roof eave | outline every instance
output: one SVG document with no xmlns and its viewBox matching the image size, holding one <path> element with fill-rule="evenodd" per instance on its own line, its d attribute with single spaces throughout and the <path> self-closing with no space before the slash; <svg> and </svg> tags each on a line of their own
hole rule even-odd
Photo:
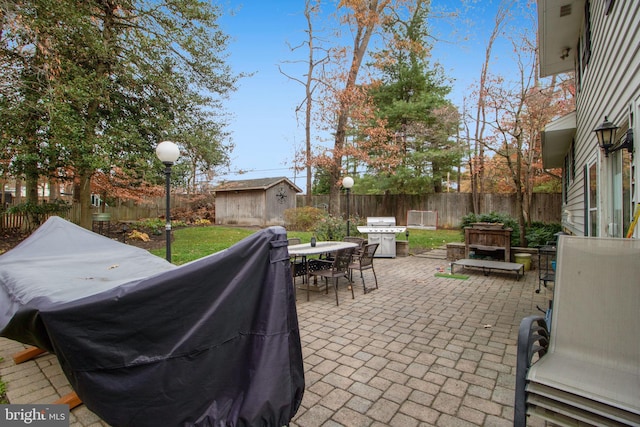
<svg viewBox="0 0 640 427">
<path fill-rule="evenodd" d="M 545 77 L 557 74 L 573 71 L 575 67 L 576 48 L 583 20 L 585 0 L 538 0 L 538 30 L 540 57 L 540 76 Z"/>
<path fill-rule="evenodd" d="M 576 114 L 575 111 L 555 120 L 547 125 L 542 133 L 541 141 L 542 147 L 542 154 L 543 168 L 547 169 L 562 168 L 564 165 L 564 160 L 570 147 L 576 132 L 577 127 L 576 122 Z"/>
</svg>

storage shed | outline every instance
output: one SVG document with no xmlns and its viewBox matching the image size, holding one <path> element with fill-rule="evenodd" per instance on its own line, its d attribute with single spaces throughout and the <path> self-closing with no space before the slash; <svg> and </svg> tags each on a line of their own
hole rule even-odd
<svg viewBox="0 0 640 427">
<path fill-rule="evenodd" d="M 284 210 L 296 207 L 296 194 L 303 191 L 286 177 L 278 177 L 247 180 L 228 181 L 215 188 L 215 201 L 216 225 L 233 225 L 265 227 L 275 225 L 284 225 Z"/>
</svg>

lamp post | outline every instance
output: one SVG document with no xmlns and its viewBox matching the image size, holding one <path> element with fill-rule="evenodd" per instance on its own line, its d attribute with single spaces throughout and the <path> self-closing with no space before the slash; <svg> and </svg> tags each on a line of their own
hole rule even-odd
<svg viewBox="0 0 640 427">
<path fill-rule="evenodd" d="M 171 262 L 171 224 L 170 201 L 170 182 L 171 170 L 173 165 L 180 155 L 179 148 L 174 142 L 168 141 L 163 141 L 156 146 L 156 155 L 165 166 L 164 174 L 165 172 L 166 196 L 166 223 L 165 227 L 166 233 L 166 257 L 167 261 Z"/>
<path fill-rule="evenodd" d="M 354 184 L 354 179 L 348 176 L 343 179 L 343 186 L 346 190 L 347 210 L 346 208 L 347 220 L 347 226 L 346 233 L 348 237 L 350 234 L 350 191 Z"/>
</svg>

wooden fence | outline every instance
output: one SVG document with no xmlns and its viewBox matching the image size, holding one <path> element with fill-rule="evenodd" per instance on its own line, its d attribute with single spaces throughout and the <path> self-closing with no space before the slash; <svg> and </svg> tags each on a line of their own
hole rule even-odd
<svg viewBox="0 0 640 427">
<path fill-rule="evenodd" d="M 438 228 L 458 228 L 464 216 L 473 212 L 472 193 L 437 193 L 420 195 L 350 195 L 350 215 L 363 218 L 370 216 L 382 216 L 395 217 L 397 225 L 407 225 L 407 214 L 408 210 L 429 211 L 438 211 Z M 562 194 L 534 193 L 531 212 L 532 220 L 547 223 L 561 223 L 562 199 Z M 515 194 L 482 194 L 480 200 L 480 213 L 490 213 L 495 212 L 517 218 Z M 329 195 L 312 196 L 310 206 L 322 208 L 328 208 Z M 297 207 L 307 206 L 305 196 L 297 195 Z M 341 203 L 342 207 L 346 206 L 346 196 L 342 195 Z"/>
<path fill-rule="evenodd" d="M 107 207 L 105 211 L 111 214 L 111 221 L 115 222 L 122 221 L 131 221 L 146 218 L 157 218 L 165 215 L 165 199 L 161 197 L 148 201 L 144 204 L 137 204 L 130 202 L 121 202 L 114 206 Z M 20 230 L 29 231 L 37 227 L 39 224 L 30 224 L 26 215 L 22 213 L 14 213 L 0 212 L 0 230 L 13 231 Z M 57 214 L 60 216 L 76 224 L 80 222 L 80 204 L 72 204 L 70 209 L 65 213 Z M 190 204 L 186 197 L 172 197 L 171 202 L 172 209 L 176 208 L 185 207 Z M 102 208 L 93 206 L 92 209 L 93 214 L 102 212 Z M 45 216 L 39 219 L 42 223 L 49 217 Z"/>
<path fill-rule="evenodd" d="M 429 211 L 438 211 L 438 228 L 458 228 L 463 217 L 472 211 L 472 195 L 468 193 L 440 193 L 420 195 L 350 195 L 350 215 L 364 218 L 370 216 L 394 216 L 398 225 L 406 225 L 408 210 Z M 116 206 L 110 206 L 107 210 L 111 215 L 111 221 L 137 220 L 143 218 L 156 218 L 164 215 L 165 203 L 163 198 L 159 198 L 143 205 L 137 205 L 130 203 L 122 203 Z M 561 223 L 562 199 L 561 194 L 535 193 L 533 199 L 531 213 L 533 221 L 548 223 Z M 481 213 L 500 213 L 516 218 L 515 203 L 515 194 L 482 194 L 481 199 Z M 23 215 L 2 213 L 0 217 L 0 230 L 27 229 L 28 225 Z M 312 196 L 310 206 L 328 209 L 329 195 Z M 79 223 L 79 206 L 74 205 L 64 217 L 74 223 Z M 189 206 L 188 198 L 172 197 L 172 208 Z M 306 196 L 297 195 L 297 207 L 306 206 Z M 346 205 L 346 196 L 343 195 L 341 201 L 343 212 Z M 94 213 L 98 213 L 100 209 L 96 208 Z"/>
<path fill-rule="evenodd" d="M 26 223 L 26 215 L 19 213 L 15 214 L 3 213 L 0 216 L 0 230 L 19 230 L 27 228 Z"/>
</svg>

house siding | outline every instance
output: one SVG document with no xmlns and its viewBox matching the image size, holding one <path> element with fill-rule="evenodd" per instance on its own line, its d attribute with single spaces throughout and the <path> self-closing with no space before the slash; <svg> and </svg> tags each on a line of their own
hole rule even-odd
<svg viewBox="0 0 640 427">
<path fill-rule="evenodd" d="M 598 235 L 606 235 L 606 225 L 613 221 L 610 205 L 612 207 L 610 180 L 613 154 L 607 159 L 597 145 L 597 138 L 593 131 L 607 116 L 609 120 L 621 128 L 628 126 L 635 130 L 637 142 L 638 114 L 631 114 L 637 107 L 640 90 L 640 31 L 640 1 L 617 1 L 609 15 L 605 15 L 605 2 L 593 0 L 590 2 L 591 34 L 591 56 L 587 67 L 583 70 L 580 87 L 576 100 L 577 129 L 576 134 L 576 177 L 568 187 L 567 200 L 563 208 L 563 224 L 567 230 L 576 235 L 584 235 L 586 219 L 584 213 L 586 201 L 584 195 L 587 184 L 582 171 L 585 166 L 595 162 L 598 166 Z M 638 157 L 636 154 L 632 166 L 633 173 L 632 182 L 639 182 L 638 168 Z M 632 196 L 632 207 L 638 203 L 638 191 L 636 187 Z M 577 37 L 574 46 L 578 44 Z"/>
</svg>

